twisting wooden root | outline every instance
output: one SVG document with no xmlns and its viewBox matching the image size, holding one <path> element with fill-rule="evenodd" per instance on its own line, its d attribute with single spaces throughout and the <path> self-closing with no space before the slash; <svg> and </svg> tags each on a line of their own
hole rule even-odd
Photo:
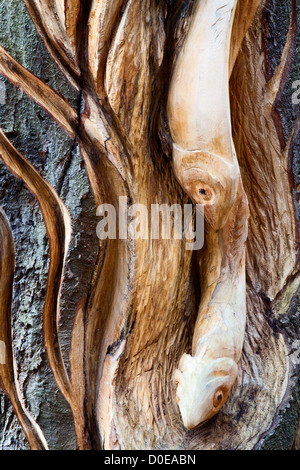
<svg viewBox="0 0 300 470">
<path fill-rule="evenodd" d="M 71 237 L 71 221 L 67 210 L 55 191 L 12 145 L 0 129 L 0 158 L 6 166 L 15 176 L 23 181 L 38 200 L 45 224 L 50 246 L 50 262 L 47 286 L 47 290 L 44 307 L 43 320 L 44 341 L 50 365 L 55 379 L 61 391 L 71 407 L 76 424 L 81 423 L 77 430 L 79 446 L 85 445 L 84 424 L 83 411 L 77 401 L 77 395 L 74 391 L 67 372 L 65 366 L 60 347 L 58 332 L 59 302 L 65 260 Z"/>
<path fill-rule="evenodd" d="M 4 76 L 17 87 L 21 88 L 29 97 L 46 111 L 67 133 L 71 138 L 75 138 L 77 126 L 77 114 L 75 110 L 68 102 L 65 98 L 55 91 L 52 88 L 22 66 L 15 60 L 0 46 L 0 73 Z"/>
<path fill-rule="evenodd" d="M 0 361 L 0 385 L 10 399 L 17 417 L 22 427 L 32 450 L 47 450 L 47 443 L 40 428 L 30 415 L 25 409 L 17 381 L 14 364 L 12 340 L 11 310 L 15 255 L 13 238 L 10 226 L 4 211 L 0 207 L 0 339 L 5 346 L 5 356 L 4 361 Z"/>
<path fill-rule="evenodd" d="M 174 143 L 173 148 L 174 171 L 178 180 L 193 201 L 204 206 L 204 213 L 207 224 L 205 248 L 201 260 L 202 297 L 194 334 L 192 356 L 184 354 L 175 375 L 177 387 L 177 398 L 184 424 L 190 430 L 205 422 L 218 412 L 225 402 L 236 377 L 244 339 L 246 314 L 245 257 L 244 247 L 247 236 L 247 200 L 242 187 L 236 154 L 232 138 L 229 97 L 230 51 L 232 27 L 238 0 L 197 1 L 192 23 L 185 42 L 176 63 L 171 83 L 168 104 L 169 125 Z"/>
</svg>

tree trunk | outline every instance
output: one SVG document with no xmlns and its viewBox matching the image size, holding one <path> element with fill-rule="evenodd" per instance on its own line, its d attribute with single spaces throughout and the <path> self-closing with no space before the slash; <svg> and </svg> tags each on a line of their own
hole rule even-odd
<svg viewBox="0 0 300 470">
<path fill-rule="evenodd" d="M 67 1 L 64 13 L 59 2 L 0 0 L 0 70 L 5 88 L 5 104 L 0 105 L 1 211 L 0 339 L 6 347 L 6 364 L 0 364 L 0 427 L 0 449 L 40 448 L 61 449 L 299 449 L 299 187 L 300 110 L 295 85 L 300 78 L 299 31 L 300 5 L 294 0 L 283 3 L 276 0 L 223 2 L 233 14 L 212 25 L 217 43 L 224 37 L 224 51 L 213 56 L 205 28 L 210 29 L 205 10 L 218 1 L 190 0 Z M 144 205 L 151 214 L 151 204 L 204 206 L 205 234 L 203 250 L 186 250 L 187 239 L 98 239 L 96 206 L 111 203 L 119 213 L 121 202 Z M 230 375 L 230 384 L 217 387 L 213 393 L 213 409 L 204 413 L 200 390 L 207 389 L 204 371 L 215 363 Z M 185 180 L 192 161 L 194 179 Z M 10 319 L 11 282 L 14 274 L 11 323 Z M 211 67 L 213 74 L 205 83 L 193 78 L 207 78 Z M 213 108 L 213 128 L 206 109 Z M 198 380 L 191 400 L 189 394 L 194 385 L 191 378 Z M 221 183 L 215 184 L 218 165 Z M 18 369 L 13 372 L 13 355 Z M 202 100 L 196 95 L 203 87 Z M 234 354 L 227 353 L 233 343 Z"/>
</svg>

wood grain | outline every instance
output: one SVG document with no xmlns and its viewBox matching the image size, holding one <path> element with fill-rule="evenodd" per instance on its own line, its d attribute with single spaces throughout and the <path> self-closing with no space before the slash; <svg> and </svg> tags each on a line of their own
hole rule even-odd
<svg viewBox="0 0 300 470">
<path fill-rule="evenodd" d="M 185 240 L 108 240 L 99 242 L 99 254 L 90 290 L 75 311 L 70 354 L 71 374 L 67 374 L 62 360 L 58 338 L 57 318 L 64 264 L 70 238 L 70 220 L 61 199 L 9 142 L 4 134 L 0 134 L 0 155 L 10 171 L 25 182 L 39 201 L 51 246 L 51 259 L 44 313 L 44 334 L 52 370 L 58 386 L 72 408 L 79 449 L 251 449 L 259 446 L 264 434 L 269 432 L 291 384 L 294 358 L 283 335 L 272 330 L 270 316 L 273 307 L 278 316 L 290 303 L 289 282 L 297 282 L 297 232 L 292 194 L 289 159 L 300 126 L 297 120 L 290 136 L 283 144 L 275 111 L 275 104 L 286 81 L 295 40 L 295 9 L 282 61 L 269 84 L 260 65 L 267 60 L 264 50 L 263 2 L 240 0 L 236 2 L 179 2 L 175 5 L 156 0 L 98 1 L 25 0 L 29 12 L 51 56 L 70 82 L 81 94 L 81 108 L 76 111 L 61 97 L 14 61 L 4 50 L 0 49 L 0 69 L 15 86 L 19 86 L 42 107 L 78 142 L 96 204 L 109 203 L 119 209 L 120 197 L 127 198 L 129 204 L 143 204 L 150 210 L 151 204 L 184 205 L 191 201 L 204 203 L 206 210 L 205 247 L 199 254 L 185 250 Z M 183 375 L 195 372 L 200 379 L 201 394 L 210 372 L 227 378 L 209 393 L 209 404 L 204 417 L 205 399 L 184 389 Z M 205 9 L 236 4 L 235 15 L 220 15 L 220 21 L 212 24 L 203 16 Z M 187 414 L 183 416 L 177 403 L 184 395 Z M 195 427 L 213 416 L 217 416 L 200 427 Z M 174 373 L 179 386 L 176 392 Z"/>
</svg>

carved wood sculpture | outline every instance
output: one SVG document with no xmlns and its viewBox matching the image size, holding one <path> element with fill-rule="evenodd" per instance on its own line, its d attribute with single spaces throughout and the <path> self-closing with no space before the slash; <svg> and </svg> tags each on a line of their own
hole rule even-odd
<svg viewBox="0 0 300 470">
<path fill-rule="evenodd" d="M 176 376 L 178 387 L 177 394 L 184 423 L 189 430 L 206 421 L 219 411 L 224 403 L 237 376 L 237 364 L 241 355 L 244 338 L 246 319 L 245 253 L 248 211 L 246 197 L 242 186 L 236 154 L 232 138 L 229 95 L 229 69 L 231 34 L 237 1 L 201 1 L 197 5 L 191 26 L 174 71 L 170 87 L 168 107 L 170 131 L 174 141 L 173 148 L 174 171 L 184 189 L 195 202 L 203 205 L 208 226 L 206 247 L 207 253 L 201 261 L 202 296 L 199 314 L 196 324 L 192 349 L 193 357 L 186 355 L 182 356 Z M 187 85 L 189 90 L 188 96 L 186 92 Z"/>
<path fill-rule="evenodd" d="M 275 410 L 280 406 L 292 376 L 294 358 L 282 335 L 274 336 L 265 317 L 264 292 L 279 315 L 287 293 L 298 287 L 297 246 L 297 229 L 290 183 L 288 163 L 300 125 L 298 120 L 287 143 L 283 145 L 274 111 L 290 65 L 295 41 L 295 1 L 286 46 L 275 74 L 267 80 L 262 69 L 256 70 L 264 54 L 260 46 L 263 35 L 261 20 L 264 2 L 257 0 L 207 0 L 183 1 L 170 8 L 166 2 L 138 0 L 24 0 L 31 17 L 51 56 L 70 83 L 80 93 L 82 106 L 76 111 L 67 100 L 18 63 L 0 46 L 0 73 L 47 111 L 79 146 L 96 204 L 109 203 L 119 208 L 119 197 L 127 197 L 131 204 L 184 204 L 190 199 L 205 206 L 205 247 L 198 255 L 195 286 L 194 254 L 185 250 L 184 240 L 108 240 L 101 242 L 91 288 L 82 299 L 75 313 L 68 372 L 63 360 L 58 333 L 59 302 L 65 263 L 71 237 L 71 221 L 65 205 L 52 187 L 12 145 L 4 134 L 0 132 L 0 158 L 11 172 L 25 183 L 39 203 L 50 243 L 50 262 L 43 318 L 44 341 L 50 366 L 57 384 L 72 409 L 78 449 L 205 448 L 253 448 L 272 425 Z M 12 235 L 7 218 L 0 212 L 1 306 L 0 310 L 1 338 L 7 345 L 8 364 L 0 366 L 0 383 L 10 400 L 32 448 L 48 448 L 41 431 L 24 409 L 14 370 L 10 325 L 13 267 L 7 268 L 7 259 L 14 259 Z M 240 403 L 249 403 L 250 394 L 256 401 L 256 420 L 236 419 Z M 261 178 L 266 186 L 258 204 L 252 188 L 261 186 Z M 271 188 L 273 180 L 280 181 L 284 198 Z M 268 265 L 258 268 L 257 258 L 263 255 Z M 272 235 L 272 223 L 276 225 L 279 242 Z M 198 277 L 201 285 L 201 299 L 199 308 Z M 217 417 L 197 429 L 217 413 Z M 265 178 L 271 168 L 272 179 Z M 250 404 L 244 408 L 251 416 Z"/>
</svg>

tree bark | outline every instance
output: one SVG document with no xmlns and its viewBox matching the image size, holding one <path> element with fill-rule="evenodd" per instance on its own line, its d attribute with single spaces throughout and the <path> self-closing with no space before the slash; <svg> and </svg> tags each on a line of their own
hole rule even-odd
<svg viewBox="0 0 300 470">
<path fill-rule="evenodd" d="M 88 2 L 85 10 L 80 10 L 78 1 L 71 2 L 73 14 L 67 17 L 68 40 L 55 47 L 51 34 L 47 32 L 31 2 L 16 0 L 0 0 L 1 19 L 0 23 L 1 65 L 6 89 L 6 104 L 0 107 L 1 144 L 7 138 L 37 171 L 32 192 L 40 175 L 49 183 L 70 214 L 73 232 L 65 266 L 60 302 L 59 340 L 62 356 L 47 336 L 48 328 L 56 336 L 56 324 L 47 300 L 54 247 L 51 220 L 61 220 L 57 211 L 48 218 L 42 190 L 32 196 L 28 179 L 8 163 L 0 167 L 0 203 L 10 222 L 16 253 L 12 315 L 14 353 L 18 371 L 16 376 L 28 411 L 42 430 L 49 447 L 53 449 L 91 448 L 120 449 L 299 449 L 299 274 L 299 106 L 292 103 L 293 83 L 300 78 L 298 51 L 300 8 L 295 0 L 283 3 L 276 0 L 261 2 L 242 45 L 237 32 L 241 23 L 234 25 L 230 64 L 230 96 L 233 139 L 250 214 L 246 254 L 247 316 L 245 339 L 236 381 L 224 406 L 212 419 L 199 428 L 187 431 L 177 404 L 174 375 L 183 354 L 193 354 L 192 343 L 200 303 L 207 282 L 207 245 L 198 254 L 185 249 L 185 240 L 110 240 L 99 242 L 96 232 L 96 205 L 112 202 L 118 209 L 119 196 L 128 197 L 131 203 L 181 205 L 192 201 L 177 181 L 172 163 L 173 150 L 167 108 L 172 72 L 189 32 L 197 1 L 138 0 L 109 2 L 103 12 L 97 2 Z M 0 449 L 29 448 L 6 395 L 0 393 Z M 80 17 L 80 24 L 87 24 L 86 11 L 94 9 L 89 31 L 91 39 L 89 51 L 85 53 L 85 31 L 74 26 Z M 49 116 L 42 108 L 50 90 L 45 93 L 42 81 L 66 98 L 53 94 Z M 11 60 L 6 52 L 42 80 L 29 79 L 23 68 L 4 68 Z M 216 245 L 216 236 L 207 230 L 206 244 Z M 57 228 L 58 246 L 62 248 L 67 238 Z M 18 85 L 39 104 L 34 103 L 14 85 Z M 102 43 L 99 27 L 107 40 Z M 245 19 L 240 3 L 238 14 Z M 54 322 L 47 328 L 47 318 Z M 53 21 L 49 10 L 48 22 Z"/>
</svg>

